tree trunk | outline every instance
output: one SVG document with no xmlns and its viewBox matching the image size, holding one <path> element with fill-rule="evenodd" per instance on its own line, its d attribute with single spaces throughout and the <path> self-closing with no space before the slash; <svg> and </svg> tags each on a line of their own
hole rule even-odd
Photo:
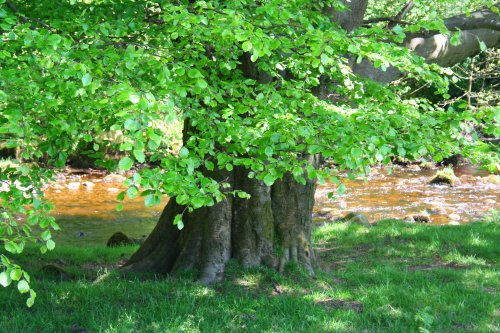
<svg viewBox="0 0 500 333">
<path fill-rule="evenodd" d="M 203 207 L 190 213 L 173 198 L 167 204 L 155 228 L 145 242 L 123 267 L 125 271 L 138 272 L 171 273 L 187 269 L 197 269 L 201 282 L 210 283 L 222 280 L 226 264 L 233 258 L 240 262 L 245 268 L 263 265 L 281 270 L 289 260 L 301 263 L 311 274 L 314 258 L 311 239 L 312 223 L 312 212 L 316 180 L 310 180 L 304 185 L 297 183 L 291 174 L 286 174 L 284 178 L 270 187 L 258 180 L 248 178 L 248 170 L 242 167 L 237 167 L 231 172 L 225 170 L 211 171 L 203 170 L 205 175 L 219 182 L 224 181 L 231 185 L 229 191 L 240 190 L 250 194 L 251 198 L 245 199 L 228 195 L 224 200 L 211 207 Z M 184 143 L 196 130 L 186 118 L 183 134 Z M 173 224 L 176 214 L 183 214 L 184 229 L 180 230 Z M 314 165 L 318 164 L 315 158 L 311 156 L 308 162 Z"/>
<path fill-rule="evenodd" d="M 209 174 L 216 180 L 228 179 L 235 189 L 243 190 L 251 195 L 250 199 L 234 198 L 230 196 L 216 205 L 195 210 L 191 213 L 185 213 L 183 218 L 184 228 L 180 231 L 173 223 L 175 216 L 184 211 L 184 207 L 176 203 L 175 199 L 171 199 L 165 208 L 156 227 L 138 251 L 132 256 L 123 269 L 127 271 L 138 272 L 171 273 L 185 269 L 196 269 L 202 282 L 209 283 L 221 280 L 226 265 L 231 258 L 237 259 L 244 267 L 253 267 L 263 265 L 282 270 L 287 262 L 295 261 L 303 265 L 309 272 L 313 273 L 314 255 L 311 241 L 312 221 L 312 210 L 314 202 L 315 180 L 309 180 L 305 186 L 296 182 L 290 173 L 270 187 L 255 179 L 249 179 L 247 171 L 242 168 L 237 168 L 232 172 L 223 171 Z"/>
</svg>

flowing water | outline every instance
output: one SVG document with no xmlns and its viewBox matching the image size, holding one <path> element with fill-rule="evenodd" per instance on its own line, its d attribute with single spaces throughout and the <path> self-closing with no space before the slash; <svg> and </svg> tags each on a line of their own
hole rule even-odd
<svg viewBox="0 0 500 333">
<path fill-rule="evenodd" d="M 82 175 L 70 175 L 67 179 L 51 185 L 44 194 L 55 204 L 54 215 L 62 230 L 53 235 L 56 242 L 81 245 L 90 244 L 105 244 L 113 233 L 120 231 L 133 238 L 142 238 L 150 233 L 154 227 L 164 206 L 168 201 L 167 196 L 162 200 L 162 204 L 150 208 L 146 207 L 142 197 L 138 197 L 132 200 L 127 198 L 122 211 L 116 211 L 117 202 L 116 197 L 118 193 L 126 188 L 121 186 L 120 179 L 108 182 L 102 176 Z"/>
<path fill-rule="evenodd" d="M 464 223 L 480 218 L 490 210 L 500 208 L 500 186 L 496 177 L 473 167 L 463 167 L 455 170 L 455 174 L 459 177 L 460 184 L 453 187 L 428 184 L 436 170 L 424 170 L 396 169 L 389 175 L 386 169 L 374 169 L 371 175 L 364 180 L 344 180 L 347 190 L 344 195 L 333 200 L 327 199 L 327 193 L 336 190 L 336 185 L 326 184 L 319 187 L 316 194 L 315 220 L 332 220 L 339 218 L 352 211 L 363 212 L 372 223 L 383 218 L 403 218 L 409 214 L 429 213 L 433 223 Z M 61 243 L 82 245 L 87 244 L 105 244 L 108 238 L 116 231 L 121 231 L 133 238 L 139 238 L 150 233 L 168 199 L 165 197 L 161 205 L 150 208 L 145 207 L 141 197 L 126 201 L 122 211 L 116 211 L 116 196 L 122 189 L 119 180 L 109 182 L 101 176 L 91 175 L 71 175 L 52 185 L 46 191 L 46 195 L 55 205 L 54 214 L 62 230 L 53 237 Z"/>
<path fill-rule="evenodd" d="M 487 172 L 473 167 L 468 166 L 455 169 L 455 174 L 458 178 L 457 184 L 452 187 L 445 185 L 429 185 L 437 170 L 403 169 L 397 169 L 390 174 L 387 169 L 373 169 L 371 174 L 365 179 L 349 180 L 344 180 L 347 190 L 343 196 L 338 197 L 334 200 L 328 200 L 327 193 L 336 191 L 336 186 L 328 184 L 319 187 L 316 193 L 315 217 L 320 218 L 326 218 L 331 219 L 340 218 L 352 211 L 361 212 L 365 214 L 371 222 L 386 218 L 397 218 L 402 219 L 409 215 L 416 214 L 429 216 L 433 223 L 466 223 L 482 217 L 491 210 L 500 208 L 500 189 L 499 176 L 491 175 Z"/>
</svg>

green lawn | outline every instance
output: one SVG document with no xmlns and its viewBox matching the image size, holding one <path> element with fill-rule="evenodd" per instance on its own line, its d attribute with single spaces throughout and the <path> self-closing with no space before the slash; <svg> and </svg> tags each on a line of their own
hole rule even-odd
<svg viewBox="0 0 500 333">
<path fill-rule="evenodd" d="M 496 222 L 453 226 L 412 225 L 396 221 L 384 221 L 370 228 L 342 223 L 327 225 L 314 230 L 319 266 L 315 277 L 310 277 L 297 267 L 289 266 L 283 276 L 269 269 L 243 270 L 234 262 L 227 272 L 225 282 L 210 287 L 193 282 L 195 275 L 191 272 L 168 278 L 120 277 L 113 269 L 122 256 L 128 257 L 136 248 L 126 247 L 112 249 L 59 247 L 42 257 L 35 249 L 30 249 L 15 260 L 30 271 L 38 297 L 33 308 L 25 307 L 25 297 L 12 288 L 0 288 L 0 332 L 217 332 L 221 331 L 264 332 L 498 332 L 500 328 L 499 266 L 500 250 L 500 224 Z M 71 281 L 61 281 L 60 277 L 39 271 L 41 267 L 49 262 L 63 267 L 77 278 Z"/>
</svg>

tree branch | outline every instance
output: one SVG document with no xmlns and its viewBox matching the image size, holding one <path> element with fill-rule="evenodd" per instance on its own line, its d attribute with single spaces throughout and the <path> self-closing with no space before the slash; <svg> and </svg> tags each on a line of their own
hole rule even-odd
<svg viewBox="0 0 500 333">
<path fill-rule="evenodd" d="M 377 18 L 374 18 L 366 20 L 363 21 L 363 25 L 366 26 L 375 23 L 383 22 L 387 22 L 399 24 L 403 24 L 407 25 L 410 23 L 399 20 L 398 20 L 392 17 L 381 17 Z"/>
<path fill-rule="evenodd" d="M 468 15 L 464 14 L 448 18 L 443 21 L 448 30 L 453 31 L 460 31 L 483 29 L 487 29 L 500 32 L 500 15 L 489 8 L 485 7 Z M 418 37 L 428 37 L 434 35 L 439 34 L 439 31 L 429 30 L 421 31 L 411 34 L 407 34 L 407 39 Z M 500 10 L 500 4 L 493 6 Z"/>
<path fill-rule="evenodd" d="M 17 14 L 21 21 L 26 22 L 32 22 L 37 23 L 41 25 L 49 30 L 53 33 L 56 33 L 61 32 L 49 25 L 45 22 L 39 19 L 28 17 L 21 13 L 20 12 L 15 4 L 10 0 L 6 0 L 5 3 L 9 9 L 13 12 Z"/>
<path fill-rule="evenodd" d="M 466 58 L 474 56 L 481 52 L 485 47 L 490 48 L 495 48 L 500 47 L 500 15 L 488 8 L 483 8 L 468 15 L 460 15 L 443 20 L 449 31 L 460 31 L 459 44 L 454 46 L 451 42 L 451 36 L 437 31 L 423 31 L 412 34 L 408 34 L 404 44 L 405 46 L 424 58 L 429 63 L 434 63 L 444 67 L 450 67 L 465 60 Z M 388 68 L 385 72 L 373 67 L 369 61 L 363 60 L 362 63 L 354 65 L 354 72 L 359 75 L 368 78 L 387 83 L 398 79 L 402 74 L 400 71 L 392 67 Z M 494 6 L 500 9 L 500 3 Z"/>
<path fill-rule="evenodd" d="M 387 26 L 388 29 L 392 29 L 398 21 L 401 21 L 413 7 L 415 5 L 414 4 L 413 0 L 411 0 L 406 3 L 406 4 L 394 18 L 396 20 L 389 22 L 389 24 Z"/>
<path fill-rule="evenodd" d="M 363 25 L 369 25 L 374 23 L 383 22 L 389 22 L 387 26 L 388 29 L 392 29 L 396 24 L 405 24 L 405 25 L 409 24 L 409 23 L 402 21 L 402 20 L 407 13 L 413 8 L 414 4 L 413 0 L 408 1 L 405 5 L 396 16 L 392 17 L 384 17 L 374 18 L 366 20 L 363 21 Z"/>
</svg>

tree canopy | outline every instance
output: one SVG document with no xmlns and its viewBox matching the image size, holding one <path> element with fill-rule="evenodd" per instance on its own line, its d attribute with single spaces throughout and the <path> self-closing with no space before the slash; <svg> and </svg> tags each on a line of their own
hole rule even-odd
<svg viewBox="0 0 500 333">
<path fill-rule="evenodd" d="M 428 157 L 438 161 L 459 151 L 497 171 L 499 167 L 497 146 L 478 140 L 477 125 L 482 124 L 498 137 L 498 107 L 489 105 L 478 110 L 465 102 L 442 106 L 418 95 L 419 87 L 424 86 L 442 101 L 449 98 L 448 85 L 457 79 L 452 69 L 441 67 L 413 44 L 417 38 L 440 35 L 448 41 L 447 46 L 459 48 L 470 40 L 460 20 L 470 24 L 469 16 L 459 17 L 455 1 L 438 3 L 420 0 L 409 16 L 386 21 L 376 20 L 390 12 L 393 19 L 404 4 L 400 2 L 378 2 L 359 10 L 342 1 L 140 1 L 86 0 L 46 1 L 0 0 L 0 140 L 10 147 L 20 147 L 20 156 L 26 163 L 19 167 L 3 167 L 0 182 L 15 185 L 0 193 L 0 238 L 8 252 L 21 252 L 27 239 L 42 238 L 42 251 L 54 248 L 51 232 L 59 228 L 50 213 L 51 205 L 43 196 L 42 186 L 52 178 L 55 168 L 63 168 L 70 154 L 84 145 L 91 147 L 88 153 L 106 168 L 128 170 L 135 165 L 144 165 L 126 183 L 128 190 L 119 194 L 120 199 L 142 195 L 147 206 L 158 204 L 163 194 L 172 197 L 188 211 L 213 205 L 230 195 L 246 198 L 248 193 L 229 187 L 226 181 L 211 178 L 205 171 L 245 168 L 249 176 L 270 185 L 290 172 L 298 183 L 306 184 L 306 178 L 338 181 L 338 170 L 347 170 L 355 174 L 369 173 L 369 166 L 391 163 L 395 157 L 414 159 Z M 469 1 L 460 3 L 469 13 L 482 6 L 494 23 L 470 28 L 486 30 L 484 35 L 473 35 L 478 48 L 466 57 L 498 45 L 498 7 L 489 1 Z M 16 279 L 20 292 L 29 291 L 29 276 L 2 254 L 0 282 L 4 286 Z M 335 162 L 336 169 L 316 168 L 307 161 L 315 153 Z M 178 134 L 168 128 L 176 121 L 185 121 L 183 147 L 177 149 Z M 103 150 L 107 145 L 126 154 L 118 161 L 106 160 Z M 397 76 L 383 82 L 376 77 L 397 71 Z M 174 219 L 180 230 L 183 226 L 182 213 Z M 443 17 L 455 15 L 453 27 Z M 19 214 L 26 215 L 26 223 L 16 222 Z M 119 133 L 120 141 L 102 134 Z M 34 236 L 33 227 L 40 227 L 43 232 Z"/>
</svg>

